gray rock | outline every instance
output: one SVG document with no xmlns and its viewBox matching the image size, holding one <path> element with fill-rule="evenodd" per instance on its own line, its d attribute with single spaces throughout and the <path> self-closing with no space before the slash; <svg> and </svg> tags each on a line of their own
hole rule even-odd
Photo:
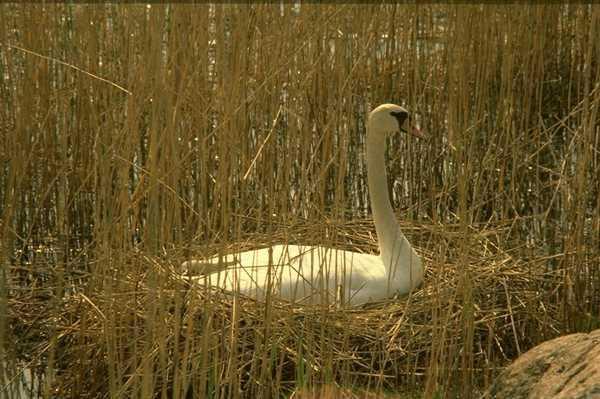
<svg viewBox="0 0 600 399">
<path fill-rule="evenodd" d="M 564 336 L 542 343 L 519 357 L 515 362 L 502 372 L 483 398 L 496 399 L 508 398 L 513 399 L 525 398 L 536 399 L 584 399 L 600 398 L 600 329 L 587 334 L 580 333 Z"/>
</svg>

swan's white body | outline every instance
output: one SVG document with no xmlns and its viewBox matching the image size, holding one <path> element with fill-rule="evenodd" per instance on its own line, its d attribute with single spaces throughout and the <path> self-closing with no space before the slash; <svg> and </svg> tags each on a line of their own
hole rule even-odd
<svg viewBox="0 0 600 399">
<path fill-rule="evenodd" d="M 406 294 L 422 283 L 423 271 L 421 261 L 399 228 L 389 200 L 384 155 L 387 134 L 402 130 L 409 113 L 402 107 L 392 104 L 383 104 L 370 113 L 367 126 L 367 157 L 368 179 L 373 215 L 379 243 L 380 255 L 372 255 L 317 246 L 277 245 L 267 248 L 230 254 L 225 256 L 184 262 L 181 266 L 199 283 L 222 288 L 229 291 L 236 291 L 258 300 L 265 300 L 269 292 L 280 298 L 300 303 L 327 304 L 338 302 L 353 305 L 389 298 L 395 294 Z M 419 136 L 418 130 L 413 133 Z"/>
</svg>

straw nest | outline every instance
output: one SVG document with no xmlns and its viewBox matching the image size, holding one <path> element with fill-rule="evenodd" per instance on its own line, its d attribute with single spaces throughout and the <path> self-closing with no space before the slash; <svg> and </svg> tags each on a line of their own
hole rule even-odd
<svg viewBox="0 0 600 399">
<path fill-rule="evenodd" d="M 13 336 L 19 337 L 17 346 L 30 366 L 54 361 L 53 392 L 62 397 L 107 397 L 109 390 L 128 396 L 135 381 L 150 376 L 150 389 L 156 393 L 210 393 L 275 396 L 282 392 L 293 393 L 299 385 L 314 386 L 323 383 L 366 387 L 370 389 L 396 390 L 407 383 L 449 384 L 466 369 L 482 384 L 510 359 L 542 340 L 557 335 L 561 329 L 555 297 L 562 288 L 559 272 L 550 269 L 546 258 L 516 256 L 520 251 L 501 248 L 498 230 L 474 230 L 451 226 L 413 228 L 409 234 L 418 241 L 426 243 L 427 250 L 421 250 L 427 270 L 424 286 L 409 296 L 349 309 L 330 307 L 299 306 L 276 301 L 266 304 L 193 285 L 178 275 L 176 268 L 163 259 L 133 251 L 121 259 L 123 263 L 103 276 L 102 291 L 89 282 L 88 289 L 72 292 L 58 301 L 48 287 L 11 291 L 9 309 Z M 367 226 L 350 226 L 348 237 L 361 238 Z M 348 248 L 355 248 L 348 239 Z"/>
</svg>

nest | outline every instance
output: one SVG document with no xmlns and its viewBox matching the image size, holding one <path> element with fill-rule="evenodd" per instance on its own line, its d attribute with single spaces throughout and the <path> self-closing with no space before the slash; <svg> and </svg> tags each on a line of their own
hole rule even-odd
<svg viewBox="0 0 600 399">
<path fill-rule="evenodd" d="M 499 248 L 484 232 L 470 232 L 465 246 L 440 248 L 457 237 L 431 229 L 418 232 L 436 240 L 442 246 L 423 253 L 427 271 L 424 285 L 410 295 L 354 308 L 297 305 L 275 300 L 265 303 L 194 285 L 182 278 L 166 260 L 135 253 L 124 257 L 120 268 L 112 268 L 96 286 L 103 289 L 74 292 L 58 301 L 31 289 L 27 301 L 23 292 L 11 295 L 9 309 L 13 330 L 28 364 L 52 362 L 54 373 L 46 388 L 59 397 L 167 396 L 172 397 L 274 397 L 309 392 L 316 386 L 360 387 L 363 392 L 397 391 L 411 385 L 432 393 L 450 385 L 456 386 L 466 378 L 484 388 L 502 366 L 528 348 L 563 331 L 555 298 L 560 287 L 559 271 L 549 269 L 545 258 L 524 259 Z M 349 389 L 338 396 L 359 397 L 355 390 Z"/>
</svg>

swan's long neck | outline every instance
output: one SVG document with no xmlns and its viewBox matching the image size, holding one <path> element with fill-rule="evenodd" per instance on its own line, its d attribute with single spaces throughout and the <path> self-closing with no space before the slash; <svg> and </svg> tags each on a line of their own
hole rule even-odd
<svg viewBox="0 0 600 399">
<path fill-rule="evenodd" d="M 392 279 L 401 278 L 410 273 L 409 266 L 401 260 L 406 258 L 410 259 L 412 251 L 410 245 L 401 231 L 395 217 L 389 198 L 385 160 L 385 133 L 372 131 L 378 127 L 368 125 L 367 130 L 367 161 L 368 183 L 374 220 L 379 243 L 380 254 L 388 275 Z"/>
</svg>

